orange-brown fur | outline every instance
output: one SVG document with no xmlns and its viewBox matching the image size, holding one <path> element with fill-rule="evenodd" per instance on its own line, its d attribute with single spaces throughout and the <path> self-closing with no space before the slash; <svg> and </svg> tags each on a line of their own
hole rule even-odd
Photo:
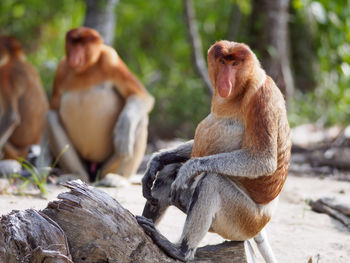
<svg viewBox="0 0 350 263">
<path fill-rule="evenodd" d="M 244 177 L 231 179 L 240 184 L 247 192 L 250 197 L 258 204 L 265 204 L 277 197 L 281 190 L 286 179 L 289 167 L 291 142 L 290 137 L 289 125 L 286 116 L 283 96 L 271 78 L 267 76 L 265 82 L 259 87 L 255 86 L 260 81 L 256 77 L 255 67 L 259 67 L 257 60 L 253 59 L 252 54 L 244 53 L 244 67 L 238 69 L 236 75 L 236 81 L 235 86 L 230 97 L 224 100 L 218 99 L 217 91 L 215 91 L 212 102 L 212 113 L 221 118 L 233 118 L 240 122 L 244 127 L 244 133 L 242 139 L 241 146 L 235 149 L 246 148 L 255 153 L 264 153 L 264 151 L 268 151 L 271 144 L 277 144 L 277 169 L 274 173 L 254 179 Z M 202 123 L 197 128 L 192 155 L 192 157 L 197 157 L 235 150 L 230 148 L 230 144 L 238 144 L 235 139 L 225 138 L 227 139 L 225 148 L 219 147 L 216 152 L 212 150 L 217 142 L 221 141 L 216 138 L 217 128 L 204 127 Z M 215 67 L 215 55 L 219 57 L 231 55 L 235 55 L 237 51 L 241 55 L 242 53 L 239 47 L 232 48 L 229 42 L 227 43 L 223 41 L 222 47 L 220 50 L 221 54 L 214 54 L 215 50 L 208 54 L 208 63 L 214 87 L 215 85 L 215 76 L 216 72 Z M 198 135 L 203 133 L 207 135 L 198 138 Z M 229 53 L 229 48 L 233 51 Z"/>
<path fill-rule="evenodd" d="M 51 109 L 58 109 L 60 104 L 60 99 L 63 92 L 67 90 L 88 89 L 96 85 L 105 81 L 114 81 L 117 85 L 118 91 L 122 96 L 125 99 L 134 94 L 145 96 L 149 96 L 148 92 L 143 86 L 129 70 L 123 61 L 119 57 L 113 48 L 107 46 L 100 43 L 100 56 L 96 62 L 82 72 L 76 73 L 69 65 L 66 57 L 63 58 L 58 67 L 56 74 L 51 101 Z"/>
<path fill-rule="evenodd" d="M 19 117 L 17 125 L 8 140 L 4 145 L 3 149 L 4 153 L 4 158 L 9 159 L 18 159 L 19 157 L 26 158 L 30 145 L 39 143 L 41 139 L 45 120 L 45 116 L 48 106 L 46 95 L 42 87 L 39 75 L 35 69 L 26 59 L 19 42 L 14 37 L 0 36 L 0 59 L 8 56 L 8 62 L 0 67 L 0 79 L 1 117 L 12 112 L 16 112 Z"/>
<path fill-rule="evenodd" d="M 64 127 L 71 140 L 74 147 L 83 159 L 95 162 L 103 162 L 112 155 L 113 149 L 113 129 L 124 106 L 126 101 L 130 96 L 135 95 L 146 100 L 154 100 L 144 87 L 130 71 L 114 49 L 105 45 L 99 35 L 95 30 L 83 27 L 81 28 L 73 29 L 67 33 L 66 40 L 66 55 L 59 64 L 56 74 L 50 106 L 53 110 L 57 111 Z M 104 91 L 103 96 L 94 95 L 94 91 L 102 84 L 112 88 L 111 91 Z"/>
</svg>

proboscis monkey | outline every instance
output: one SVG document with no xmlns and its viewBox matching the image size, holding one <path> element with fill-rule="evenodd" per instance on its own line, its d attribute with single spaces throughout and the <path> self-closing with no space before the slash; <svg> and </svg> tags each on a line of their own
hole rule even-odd
<svg viewBox="0 0 350 263">
<path fill-rule="evenodd" d="M 18 40 L 13 37 L 7 36 L 0 36 L 0 149 L 2 149 L 4 159 L 13 159 L 26 158 L 30 145 L 40 143 L 44 127 L 45 117 L 48 107 L 48 103 L 46 95 L 43 89 L 39 75 L 33 66 L 27 61 L 24 53 Z"/>
<path fill-rule="evenodd" d="M 60 62 L 56 73 L 51 101 L 51 109 L 48 115 L 48 124 L 47 128 L 49 145 L 54 156 L 58 157 L 67 144 L 71 147 L 62 155 L 59 161 L 61 167 L 67 172 L 75 174 L 84 181 L 95 180 L 96 173 L 100 172 L 101 177 L 111 172 L 128 177 L 137 170 L 145 151 L 147 139 L 148 115 L 154 105 L 154 99 L 128 68 L 112 47 L 106 46 L 97 31 L 84 27 L 69 30 L 66 35 L 66 55 Z"/>
<path fill-rule="evenodd" d="M 291 145 L 289 124 L 288 123 L 284 98 L 272 79 L 266 75 L 254 53 L 244 44 L 226 41 L 219 41 L 208 50 L 208 61 L 209 75 L 215 91 L 212 99 L 211 112 L 197 127 L 194 139 L 174 149 L 156 153 L 149 162 L 143 181 L 143 193 L 147 200 L 142 217 L 138 217 L 138 222 L 160 247 L 169 255 L 183 261 L 192 259 L 199 243 L 208 231 L 214 232 L 229 240 L 245 240 L 254 238 L 266 262 L 276 262 L 263 229 L 270 219 L 275 207 L 280 192 L 286 179 L 289 167 Z M 174 205 L 188 214 L 180 241 L 177 245 L 172 244 L 156 230 L 153 223 L 157 224 L 169 205 Z"/>
</svg>

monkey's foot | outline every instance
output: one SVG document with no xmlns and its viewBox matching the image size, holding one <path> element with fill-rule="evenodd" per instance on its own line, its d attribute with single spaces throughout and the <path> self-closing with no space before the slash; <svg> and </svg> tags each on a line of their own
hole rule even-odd
<svg viewBox="0 0 350 263">
<path fill-rule="evenodd" d="M 95 183 L 95 186 L 106 187 L 124 187 L 130 185 L 129 180 L 124 177 L 120 175 L 111 173 L 108 173 L 104 178 L 100 180 Z"/>
<path fill-rule="evenodd" d="M 66 182 L 79 179 L 85 182 L 88 182 L 88 180 L 84 180 L 82 177 L 77 174 L 70 173 L 68 174 L 63 174 L 59 175 L 58 179 L 57 177 L 57 182 L 56 182 L 58 185 L 66 183 Z"/>
<path fill-rule="evenodd" d="M 137 220 L 139 225 L 143 228 L 146 234 L 151 237 L 154 242 L 155 243 L 169 256 L 184 262 L 186 261 L 184 253 L 180 251 L 180 249 L 161 234 L 157 231 L 152 221 L 142 216 L 136 216 L 136 220 Z"/>
</svg>

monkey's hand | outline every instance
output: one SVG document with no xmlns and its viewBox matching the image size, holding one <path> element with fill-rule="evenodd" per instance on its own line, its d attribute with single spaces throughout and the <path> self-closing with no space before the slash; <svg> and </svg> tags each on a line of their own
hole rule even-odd
<svg viewBox="0 0 350 263">
<path fill-rule="evenodd" d="M 149 162 L 145 173 L 142 179 L 142 187 L 143 195 L 151 204 L 156 205 L 157 201 L 157 200 L 152 197 L 151 190 L 154 181 L 159 170 L 163 169 L 163 165 L 161 164 L 160 157 L 159 155 L 155 155 Z"/>
<path fill-rule="evenodd" d="M 180 168 L 176 178 L 174 182 L 172 183 L 171 188 L 171 198 L 172 202 L 176 204 L 180 204 L 186 208 L 186 204 L 184 199 L 182 199 L 186 196 L 182 193 L 188 189 L 190 187 L 193 180 L 196 175 L 199 171 L 199 167 L 196 159 L 192 159 L 190 160 L 189 160 Z"/>
</svg>

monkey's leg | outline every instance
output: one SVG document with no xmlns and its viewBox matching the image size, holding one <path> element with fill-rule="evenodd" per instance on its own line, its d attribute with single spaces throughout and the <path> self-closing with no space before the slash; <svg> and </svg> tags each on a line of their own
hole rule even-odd
<svg viewBox="0 0 350 263">
<path fill-rule="evenodd" d="M 73 145 L 70 141 L 64 129 L 59 120 L 58 114 L 54 111 L 48 111 L 47 118 L 46 127 L 48 143 L 50 149 L 55 158 L 59 157 L 58 161 L 61 167 L 66 171 L 75 175 L 80 179 L 86 182 L 89 182 L 89 177 Z M 66 148 L 68 144 L 69 148 L 67 150 Z"/>
<path fill-rule="evenodd" d="M 116 173 L 121 175 L 127 178 L 136 172 L 141 162 L 145 152 L 147 144 L 148 129 L 148 116 L 146 116 L 138 123 L 135 136 L 134 153 L 132 157 L 126 157 L 115 155 L 110 158 L 103 166 L 102 171 L 103 176 L 109 173 Z"/>
<path fill-rule="evenodd" d="M 5 144 L 8 140 L 20 122 L 20 117 L 18 112 L 18 108 L 17 101 L 15 98 L 14 100 L 10 101 L 10 105 L 5 109 L 3 114 L 0 119 L 0 149 L 2 149 Z"/>
<path fill-rule="evenodd" d="M 152 200 L 147 200 L 142 215 L 147 218 L 152 220 L 155 225 L 157 225 L 165 213 L 167 209 L 171 204 L 170 196 L 171 184 L 175 180 L 178 170 L 182 165 L 180 162 L 175 164 L 171 164 L 167 165 L 159 172 L 151 190 Z"/>
<path fill-rule="evenodd" d="M 157 231 L 152 221 L 142 216 L 136 216 L 138 223 L 144 230 L 147 235 L 151 237 L 154 242 L 168 255 L 172 257 L 181 261 L 186 261 L 184 254 L 181 251 L 176 245 L 172 243 L 165 237 Z"/>
<path fill-rule="evenodd" d="M 255 241 L 257 245 L 259 250 L 263 257 L 266 263 L 277 263 L 277 261 L 275 257 L 271 247 L 268 240 L 265 228 L 260 231 L 260 232 L 255 238 L 254 236 L 254 241 Z"/>
<path fill-rule="evenodd" d="M 188 211 L 186 220 L 181 239 L 178 245 L 173 244 L 157 231 L 151 221 L 141 217 L 137 218 L 139 224 L 143 227 L 145 231 L 154 241 L 160 247 L 170 256 L 180 260 L 185 261 L 193 259 L 196 249 L 198 245 L 210 228 L 214 217 L 216 213 L 220 208 L 220 199 L 219 192 L 217 189 L 218 182 L 217 175 L 211 173 L 210 175 L 201 177 L 195 188 Z"/>
<path fill-rule="evenodd" d="M 204 174 L 197 184 L 192 197 L 190 205 L 187 212 L 187 216 L 181 238 L 179 244 L 180 249 L 187 261 L 193 259 L 198 245 L 209 230 L 211 226 L 216 213 L 220 210 L 220 191 L 218 187 L 220 176 L 213 174 Z"/>
</svg>

